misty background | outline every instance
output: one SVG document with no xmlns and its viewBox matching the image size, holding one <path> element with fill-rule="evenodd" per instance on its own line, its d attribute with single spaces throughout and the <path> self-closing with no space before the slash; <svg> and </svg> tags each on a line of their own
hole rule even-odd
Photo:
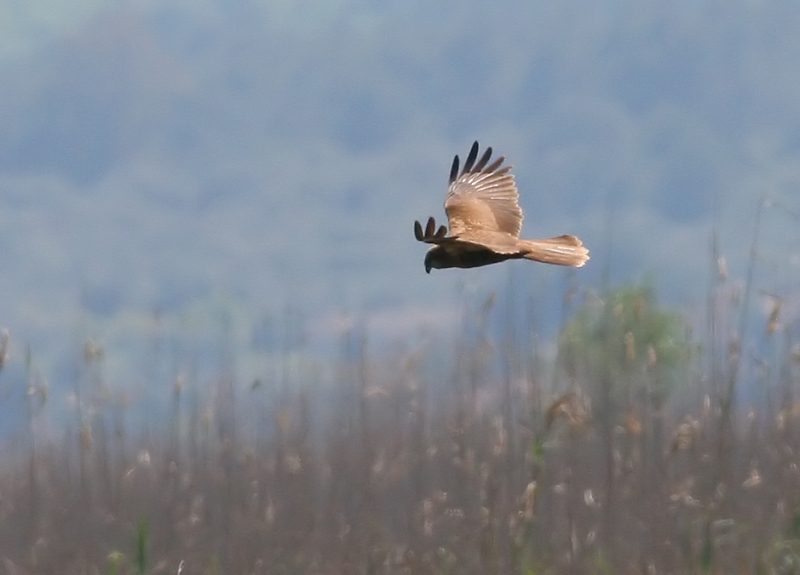
<svg viewBox="0 0 800 575">
<path fill-rule="evenodd" d="M 761 292 L 774 293 L 797 287 L 800 258 L 800 66 L 800 9 L 793 0 L 731 0 L 656 2 L 634 0 L 476 1 L 371 0 L 94 2 L 5 0 L 0 5 L 0 321 L 10 332 L 9 369 L 21 369 L 27 356 L 45 378 L 68 382 L 88 338 L 102 343 L 111 380 L 141 386 L 157 369 L 174 370 L 235 354 L 243 380 L 259 372 L 258 356 L 297 347 L 321 354 L 342 332 L 361 322 L 374 341 L 430 340 L 457 320 L 462 300 L 498 291 L 515 300 L 531 299 L 543 334 L 550 337 L 561 319 L 564 286 L 592 288 L 650 277 L 664 301 L 693 315 L 705 305 L 714 266 L 713 235 L 732 279 L 742 278 L 753 255 Z M 444 216 L 442 205 L 452 156 L 465 155 L 476 138 L 514 165 L 525 217 L 523 237 L 577 234 L 591 250 L 593 260 L 578 272 L 518 262 L 476 270 L 423 273 L 424 247 L 412 238 L 413 220 Z M 753 254 L 755 224 L 761 199 L 766 199 Z M 788 301 L 782 313 L 795 317 L 799 303 Z"/>
</svg>

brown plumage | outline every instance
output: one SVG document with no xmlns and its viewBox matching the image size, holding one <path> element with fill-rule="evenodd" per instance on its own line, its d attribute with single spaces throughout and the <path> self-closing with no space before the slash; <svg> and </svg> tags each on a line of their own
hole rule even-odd
<svg viewBox="0 0 800 575">
<path fill-rule="evenodd" d="M 566 266 L 581 267 L 589 260 L 589 253 L 577 236 L 565 235 L 547 239 L 531 240 L 519 239 L 523 215 L 518 202 L 519 195 L 510 166 L 502 166 L 505 158 L 501 157 L 489 164 L 493 148 L 488 147 L 478 160 L 479 146 L 477 140 L 473 145 L 459 175 L 459 157 L 455 155 L 450 174 L 450 183 L 444 206 L 448 219 L 450 235 L 447 235 L 447 227 L 442 225 L 437 230 L 434 218 L 430 217 L 424 230 L 419 221 L 415 221 L 414 229 L 416 240 L 434 245 L 425 255 L 426 272 L 433 268 L 467 268 L 483 266 L 511 259 L 525 259 Z"/>
</svg>

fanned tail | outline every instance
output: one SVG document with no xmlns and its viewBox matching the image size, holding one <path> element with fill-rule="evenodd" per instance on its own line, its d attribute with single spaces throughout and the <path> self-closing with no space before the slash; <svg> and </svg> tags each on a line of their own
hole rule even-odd
<svg viewBox="0 0 800 575">
<path fill-rule="evenodd" d="M 571 235 L 563 235 L 554 238 L 534 240 L 518 240 L 518 245 L 524 253 L 524 258 L 545 263 L 582 268 L 589 259 L 589 252 L 583 245 L 580 239 Z"/>
</svg>

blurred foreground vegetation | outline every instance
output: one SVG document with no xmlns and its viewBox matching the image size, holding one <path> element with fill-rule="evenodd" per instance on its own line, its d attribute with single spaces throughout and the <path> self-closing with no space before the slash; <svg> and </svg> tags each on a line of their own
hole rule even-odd
<svg viewBox="0 0 800 575">
<path fill-rule="evenodd" d="M 101 348 L 87 343 L 74 417 L 58 440 L 38 432 L 36 422 L 46 408 L 46 389 L 31 377 L 27 392 L 28 426 L 5 445 L 0 475 L 0 558 L 6 573 L 266 573 L 287 574 L 794 573 L 800 572 L 799 404 L 795 399 L 800 352 L 781 316 L 782 298 L 769 295 L 765 325 L 748 327 L 748 295 L 719 278 L 712 291 L 706 318 L 693 318 L 704 329 L 692 332 L 680 314 L 660 307 L 651 286 L 627 285 L 604 296 L 587 294 L 579 303 L 564 298 L 569 318 L 561 332 L 554 361 L 532 329 L 491 330 L 494 298 L 464 308 L 463 331 L 455 340 L 417 349 L 370 353 L 367 339 L 355 329 L 346 335 L 334 385 L 302 384 L 268 375 L 243 388 L 230 373 L 205 394 L 188 389 L 182 377 L 173 383 L 168 415 L 142 428 L 127 421 L 129 407 L 107 399 Z"/>
</svg>

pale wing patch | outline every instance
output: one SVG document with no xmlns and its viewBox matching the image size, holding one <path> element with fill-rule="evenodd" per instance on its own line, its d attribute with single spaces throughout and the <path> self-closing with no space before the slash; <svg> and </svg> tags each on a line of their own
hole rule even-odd
<svg viewBox="0 0 800 575">
<path fill-rule="evenodd" d="M 467 236 L 470 242 L 478 244 L 484 248 L 499 254 L 515 254 L 520 252 L 519 240 L 509 234 L 504 232 L 480 230 L 474 230 Z"/>
<path fill-rule="evenodd" d="M 518 238 L 521 228 L 523 215 L 518 203 L 518 191 L 512 174 L 508 173 L 511 167 L 507 166 L 490 172 L 474 172 L 462 174 L 451 184 L 445 202 L 445 209 L 448 217 L 451 235 L 463 235 L 480 230 L 506 233 Z"/>
<path fill-rule="evenodd" d="M 451 236 L 470 236 L 472 232 L 486 229 L 497 230 L 498 226 L 494 213 L 486 202 L 468 196 L 464 197 L 456 197 L 455 201 L 448 200 L 445 204 L 445 208 L 448 218 Z"/>
</svg>

